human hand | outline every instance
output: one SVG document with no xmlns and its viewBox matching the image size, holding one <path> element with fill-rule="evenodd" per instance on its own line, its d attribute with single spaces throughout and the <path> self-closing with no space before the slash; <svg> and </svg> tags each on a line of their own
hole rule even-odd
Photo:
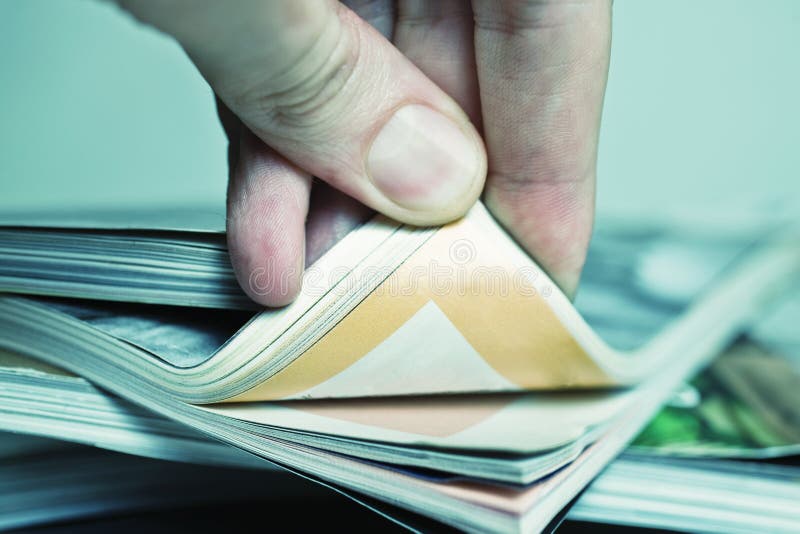
<svg viewBox="0 0 800 534">
<path fill-rule="evenodd" d="M 610 0 L 578 2 L 538 1 L 447 0 L 439 2 L 378 0 L 349 2 L 354 12 L 336 2 L 316 0 L 216 2 L 212 0 L 159 2 L 121 0 L 122 5 L 141 19 L 176 37 L 221 99 L 220 114 L 232 144 L 228 210 L 228 236 L 233 266 L 245 291 L 258 302 L 272 307 L 290 302 L 299 291 L 306 250 L 314 256 L 364 216 L 365 205 L 400 221 L 424 225 L 444 223 L 463 215 L 481 194 L 492 213 L 568 293 L 576 288 L 591 233 L 597 141 L 610 45 Z M 250 282 L 255 271 L 262 273 L 258 290 Z M 317 176 L 329 186 L 313 185 L 311 176 Z M 375 28 L 392 37 L 393 46 Z"/>
</svg>

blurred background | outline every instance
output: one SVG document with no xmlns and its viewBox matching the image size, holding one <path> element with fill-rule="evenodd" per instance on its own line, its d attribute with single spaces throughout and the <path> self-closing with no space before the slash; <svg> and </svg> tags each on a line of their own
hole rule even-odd
<svg viewBox="0 0 800 534">
<path fill-rule="evenodd" d="M 757 3 L 727 0 L 655 2 L 624 0 L 615 2 L 612 59 L 600 145 L 598 208 L 601 217 L 701 220 L 724 225 L 796 213 L 800 204 L 798 129 L 800 122 L 800 1 L 778 0 Z M 216 118 L 210 89 L 174 42 L 122 14 L 115 6 L 100 1 L 0 1 L 0 210 L 49 209 L 84 206 L 119 207 L 201 204 L 223 210 L 226 177 L 225 140 Z"/>
</svg>

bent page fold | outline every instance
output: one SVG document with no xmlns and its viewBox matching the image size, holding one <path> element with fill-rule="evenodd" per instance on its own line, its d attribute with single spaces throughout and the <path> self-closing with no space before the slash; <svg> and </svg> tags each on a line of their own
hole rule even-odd
<svg viewBox="0 0 800 534">
<path fill-rule="evenodd" d="M 303 291 L 296 302 L 282 309 L 263 311 L 248 321 L 245 316 L 170 308 L 171 312 L 115 308 L 111 315 L 100 304 L 0 297 L 0 346 L 47 358 L 52 346 L 75 346 L 74 356 L 90 369 L 101 359 L 111 362 L 121 376 L 134 373 L 176 398 L 194 403 L 465 393 L 515 392 L 617 387 L 638 383 L 684 349 L 683 343 L 722 323 L 735 330 L 728 309 L 779 288 L 797 268 L 799 251 L 795 244 L 767 238 L 755 244 L 740 244 L 725 255 L 715 280 L 685 311 L 674 307 L 665 316 L 669 325 L 639 348 L 622 352 L 609 347 L 544 273 L 499 227 L 480 204 L 462 220 L 439 229 L 409 228 L 380 218 L 354 231 L 307 270 Z M 738 286 L 743 272 L 759 281 L 757 285 Z M 154 329 L 171 328 L 166 347 L 161 336 L 153 336 Z"/>
</svg>

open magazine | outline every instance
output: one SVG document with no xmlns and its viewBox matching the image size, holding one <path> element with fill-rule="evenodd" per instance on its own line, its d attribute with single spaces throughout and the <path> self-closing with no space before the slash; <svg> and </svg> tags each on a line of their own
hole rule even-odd
<svg viewBox="0 0 800 534">
<path fill-rule="evenodd" d="M 9 296 L 0 297 L 0 347 L 62 367 L 168 418 L 319 480 L 372 496 L 468 529 L 534 530 L 542 527 L 623 448 L 680 382 L 724 347 L 771 297 L 785 288 L 800 266 L 800 250 L 789 237 L 773 236 L 719 243 L 700 240 L 692 245 L 705 256 L 693 265 L 689 254 L 651 255 L 635 275 L 625 268 L 640 248 L 660 238 L 647 232 L 609 243 L 597 266 L 588 265 L 583 316 L 479 205 L 465 219 L 440 229 L 412 229 L 379 218 L 352 233 L 307 270 L 304 293 L 289 307 L 255 314 Z M 657 277 L 648 300 L 625 294 L 625 289 Z M 592 276 L 622 278 L 604 293 L 591 283 Z M 613 316 L 627 305 L 628 329 Z M 678 285 L 659 297 L 658 286 Z"/>
<path fill-rule="evenodd" d="M 707 297 L 688 314 L 641 344 L 614 351 L 589 325 L 539 267 L 504 233 L 480 204 L 465 219 L 440 229 L 410 228 L 379 218 L 355 230 L 307 270 L 301 295 L 289 307 L 252 314 L 190 309 L 113 306 L 75 301 L 2 298 L 0 308 L 6 318 L 0 325 L 4 346 L 45 353 L 54 345 L 68 346 L 77 366 L 93 370 L 108 365 L 110 376 L 130 373 L 176 398 L 196 404 L 249 401 L 598 388 L 635 384 L 652 373 L 701 333 L 734 320 L 731 305 L 724 299 Z M 734 277 L 736 259 L 745 267 L 760 257 L 750 276 L 761 278 L 752 288 L 736 287 L 737 302 L 759 297 L 759 288 L 779 284 L 782 274 L 792 269 L 796 250 L 787 244 L 752 243 L 730 251 L 723 266 Z M 258 288 L 258 272 L 250 280 Z"/>
<path fill-rule="evenodd" d="M 567 518 L 691 531 L 722 532 L 762 530 L 795 532 L 798 467 L 772 463 L 734 462 L 732 458 L 778 457 L 796 454 L 800 443 L 798 408 L 793 401 L 800 384 L 800 334 L 793 326 L 800 301 L 800 284 L 763 312 L 755 323 L 688 385 L 680 387 L 629 449 L 594 481 L 570 510 Z M 106 393 L 83 379 L 38 361 L 4 352 L 0 356 L 0 429 L 72 441 L 159 459 L 258 470 L 252 471 L 189 470 L 186 466 L 149 462 L 67 448 L 63 456 L 43 455 L 39 447 L 55 442 L 37 442 L 0 434 L 0 469 L 13 484 L 5 486 L 10 509 L 0 520 L 0 527 L 31 526 L 37 523 L 154 506 L 196 505 L 257 496 L 286 498 L 297 484 L 264 471 L 271 464 Z M 60 486 L 72 496 L 69 503 L 51 501 L 53 486 Z M 494 461 L 493 478 L 513 462 Z M 35 490 L 44 475 L 49 480 L 48 491 Z M 140 490 L 156 484 L 164 494 Z M 75 461 L 82 463 L 80 473 L 74 471 Z M 776 388 L 764 388 L 766 379 Z M 165 475 L 172 485 L 162 485 Z M 97 484 L 105 484 L 98 496 Z"/>
</svg>

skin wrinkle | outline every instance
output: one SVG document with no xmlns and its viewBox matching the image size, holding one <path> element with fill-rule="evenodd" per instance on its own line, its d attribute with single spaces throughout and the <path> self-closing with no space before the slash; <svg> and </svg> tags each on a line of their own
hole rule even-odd
<svg viewBox="0 0 800 534">
<path fill-rule="evenodd" d="M 231 9 L 224 2 L 137 2 L 137 11 L 153 11 L 151 18 L 169 22 L 167 30 L 178 38 L 190 56 L 220 95 L 248 95 L 252 92 L 260 93 L 293 67 L 315 42 L 317 37 L 324 33 L 321 29 L 329 27 L 329 19 L 320 19 L 319 14 L 326 14 L 331 10 L 320 10 L 316 0 L 307 0 L 288 2 L 274 2 L 267 8 L 257 0 L 238 0 L 240 9 Z M 180 7 L 174 17 L 157 17 L 157 12 L 171 5 Z M 216 27 L 223 16 L 229 28 L 222 33 Z M 233 109 L 239 110 L 239 102 L 227 99 Z M 310 38 L 310 45 L 296 42 L 298 38 Z M 255 76 L 262 71 L 263 76 Z M 243 48 L 242 43 L 249 45 Z"/>
<path fill-rule="evenodd" d="M 580 1 L 554 0 L 537 1 L 525 0 L 488 2 L 483 4 L 486 9 L 478 10 L 475 17 L 475 23 L 476 29 L 484 29 L 514 36 L 525 32 L 552 29 L 559 30 L 566 25 L 574 24 L 577 17 L 576 12 L 583 12 L 595 5 L 597 0 Z"/>
<path fill-rule="evenodd" d="M 406 98 L 401 100 L 403 94 L 396 90 L 396 84 L 389 77 L 391 73 L 385 67 L 379 70 L 371 79 L 362 73 L 372 65 L 384 64 L 383 51 L 374 47 L 366 47 L 371 56 L 359 58 L 359 63 L 355 66 L 353 78 L 369 81 L 372 86 L 386 85 L 390 90 L 383 98 L 383 102 L 393 102 L 393 106 L 382 113 L 384 118 L 375 120 L 375 100 L 367 102 L 355 97 L 363 93 L 382 94 L 371 89 L 344 88 L 335 98 L 350 98 L 351 100 L 331 106 L 331 109 L 349 108 L 351 116 L 364 117 L 364 122 L 368 124 L 368 128 L 359 132 L 358 140 L 362 144 L 350 147 L 358 149 L 352 152 L 364 154 L 368 153 L 371 140 L 396 109 L 415 102 Z M 324 152 L 330 156 L 319 162 L 318 175 L 325 176 L 327 181 L 350 195 L 357 196 L 358 190 L 352 180 L 353 176 L 365 175 L 364 161 L 343 153 L 340 146 L 334 147 L 320 141 L 317 145 L 317 150 Z M 290 138 L 284 145 L 282 153 L 291 159 L 302 158 L 303 152 L 307 150 L 308 138 L 302 139 L 290 131 L 284 136 Z M 367 28 L 354 26 L 359 39 L 367 40 L 368 36 L 361 34 Z M 319 137 L 326 137 L 324 131 Z M 350 12 L 349 17 L 355 16 Z"/>
<path fill-rule="evenodd" d="M 526 146 L 509 147 L 501 157 L 490 157 L 490 173 L 494 184 L 498 187 L 522 187 L 528 182 L 551 183 L 581 181 L 592 178 L 595 165 L 593 160 L 594 148 L 592 143 L 574 130 L 569 120 L 564 121 L 557 116 L 551 119 L 544 119 L 540 123 L 547 126 L 553 133 L 550 137 L 542 137 L 533 132 L 529 135 L 523 126 L 511 122 L 508 127 L 520 132 L 519 138 L 526 140 Z"/>
<path fill-rule="evenodd" d="M 307 125 L 271 130 L 268 124 L 265 129 L 258 129 L 250 123 L 252 129 L 289 159 L 310 164 L 306 168 L 351 195 L 377 199 L 381 195 L 367 179 L 364 158 L 377 131 L 395 110 L 406 104 L 424 103 L 449 114 L 452 105 L 440 98 L 433 89 L 432 84 L 423 84 L 415 69 L 397 57 L 388 55 L 388 49 L 374 45 L 376 34 L 347 9 L 341 8 L 342 27 L 351 29 L 353 37 L 365 51 L 356 61 L 349 84 L 338 90 L 325 107 L 325 111 L 336 115 L 336 121 L 315 123 L 306 133 Z M 460 206 L 454 205 L 436 214 L 436 220 L 451 218 L 457 215 L 449 212 L 458 210 Z M 340 119 L 343 108 L 347 110 L 348 122 L 343 124 Z M 421 219 L 422 217 L 405 210 L 405 218 Z M 339 130 L 352 130 L 344 134 L 352 137 L 346 144 Z M 408 68 L 409 72 L 404 76 L 397 76 L 396 71 Z M 313 145 L 313 161 L 309 161 L 309 145 Z M 371 203 L 386 210 L 385 203 Z"/>
<path fill-rule="evenodd" d="M 435 30 L 440 24 L 447 23 L 466 16 L 472 18 L 472 11 L 468 2 L 460 1 L 441 1 L 432 2 L 424 0 L 415 1 L 411 0 L 400 1 L 397 18 L 397 25 L 401 24 L 410 29 Z"/>
<path fill-rule="evenodd" d="M 508 145 L 502 154 L 489 152 L 489 161 L 493 183 L 501 187 L 514 183 L 519 187 L 531 181 L 550 183 L 565 181 L 578 181 L 592 177 L 590 170 L 594 165 L 592 155 L 593 143 L 582 134 L 589 127 L 581 122 L 574 108 L 565 100 L 553 98 L 548 105 L 537 107 L 542 110 L 552 107 L 553 111 L 540 113 L 537 122 L 533 124 L 525 118 L 525 109 L 529 105 L 520 105 L 522 112 L 519 117 L 511 117 L 505 126 L 515 133 L 516 139 L 525 142 Z M 491 101 L 485 105 L 493 105 Z"/>
<path fill-rule="evenodd" d="M 337 21 L 338 35 L 334 47 L 324 46 L 325 52 L 319 66 L 307 67 L 302 59 L 308 62 L 323 39 L 322 35 L 318 37 L 318 41 L 305 57 L 300 59 L 294 66 L 294 70 L 305 71 L 305 75 L 296 77 L 289 86 L 270 93 L 261 93 L 255 101 L 256 113 L 272 130 L 280 131 L 282 127 L 311 129 L 320 128 L 331 122 L 333 113 L 328 106 L 331 100 L 340 94 L 347 94 L 346 87 L 352 83 L 359 60 L 361 46 L 360 39 L 348 39 L 349 30 Z"/>
<path fill-rule="evenodd" d="M 259 137 L 265 137 L 282 140 L 285 145 L 284 154 L 293 159 L 304 152 L 309 143 L 316 144 L 319 150 L 324 151 L 328 156 L 319 163 L 318 175 L 328 176 L 328 181 L 349 194 L 355 195 L 356 191 L 350 184 L 350 177 L 363 174 L 364 170 L 353 165 L 364 162 L 351 158 L 349 154 L 343 154 L 334 147 L 329 147 L 325 140 L 329 135 L 329 131 L 339 127 L 338 111 L 343 108 L 351 109 L 351 115 L 368 116 L 368 109 L 359 110 L 360 102 L 353 101 L 361 91 L 351 88 L 356 79 L 363 78 L 364 58 L 359 53 L 349 57 L 346 78 L 337 82 L 337 88 L 320 88 L 317 92 L 317 97 L 323 93 L 331 97 L 327 100 L 319 98 L 315 106 L 308 106 L 300 120 L 289 120 L 280 127 L 267 131 L 263 129 L 258 130 Z M 355 34 L 354 38 L 347 39 L 347 43 L 358 43 L 353 46 L 360 51 L 363 45 L 363 39 L 357 27 L 349 24 L 343 24 L 343 35 L 350 33 Z M 340 104 L 330 105 L 333 98 L 341 100 L 345 99 Z M 320 117 L 309 120 L 315 114 L 320 114 L 320 109 L 326 110 Z M 301 132 L 314 132 L 314 137 Z M 294 112 L 284 112 L 286 118 Z M 344 36 L 337 43 L 344 44 Z M 302 131 L 298 133 L 295 128 Z"/>
<path fill-rule="evenodd" d="M 439 2 L 417 2 L 403 1 L 399 3 L 398 23 L 395 30 L 395 43 L 399 50 L 415 63 L 422 72 L 454 98 L 465 111 L 478 131 L 482 131 L 481 108 L 474 46 L 472 10 L 468 2 L 461 0 L 444 0 Z M 422 23 L 425 19 L 432 22 L 427 26 Z M 430 12 L 435 9 L 439 11 L 431 17 Z M 408 25 L 408 20 L 415 21 Z"/>
</svg>

